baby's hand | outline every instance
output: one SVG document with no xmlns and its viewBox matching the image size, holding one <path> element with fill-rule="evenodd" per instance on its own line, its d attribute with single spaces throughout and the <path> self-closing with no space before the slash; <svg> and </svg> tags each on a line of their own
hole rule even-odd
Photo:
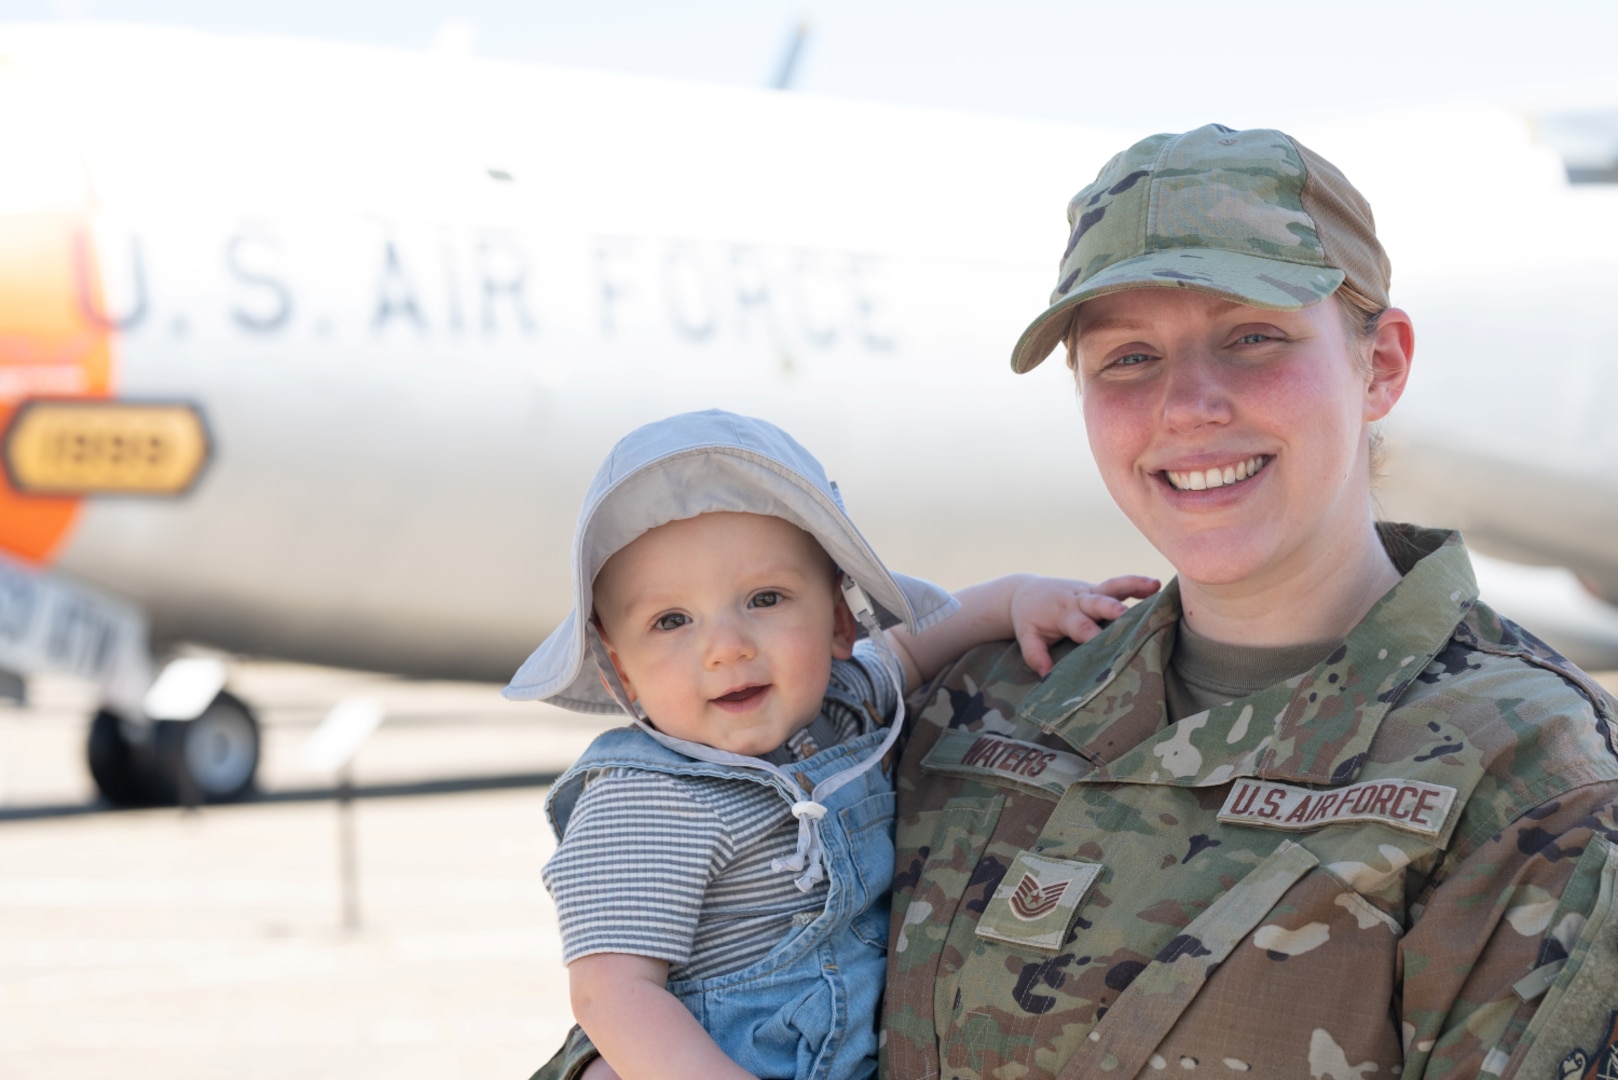
<svg viewBox="0 0 1618 1080">
<path fill-rule="evenodd" d="M 1013 592 L 1010 608 L 1013 631 L 1025 663 L 1043 678 L 1053 666 L 1049 651 L 1049 645 L 1065 638 L 1082 643 L 1101 632 L 1100 622 L 1116 619 L 1128 609 L 1121 601 L 1126 598 L 1145 598 L 1155 593 L 1161 585 L 1156 579 L 1137 575 L 1127 575 L 1111 578 L 1095 585 L 1082 581 L 1029 575 Z"/>
</svg>

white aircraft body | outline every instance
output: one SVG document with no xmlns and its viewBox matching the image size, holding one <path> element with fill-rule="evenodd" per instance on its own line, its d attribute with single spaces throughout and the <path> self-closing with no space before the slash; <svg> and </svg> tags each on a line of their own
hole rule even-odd
<svg viewBox="0 0 1618 1080">
<path fill-rule="evenodd" d="M 153 708 L 147 659 L 179 644 L 424 676 L 503 680 L 566 611 L 568 553 L 578 500 L 607 447 L 637 423 L 686 409 L 721 406 L 778 421 L 822 457 L 862 527 L 889 564 L 954 585 L 1018 568 L 1087 576 L 1168 569 L 1113 507 L 1091 465 L 1070 379 L 1059 360 L 1018 379 L 1007 368 L 1010 346 L 1052 287 L 1068 197 L 1138 133 L 1091 129 L 361 48 L 120 27 L 0 28 L 0 405 L 0 669 L 68 668 L 103 680 L 111 705 L 92 730 L 92 770 L 108 795 L 232 797 L 249 784 L 258 741 L 247 708 L 210 684 L 193 707 Z M 1372 200 L 1395 265 L 1395 295 L 1418 319 L 1418 374 L 1394 428 L 1389 503 L 1419 520 L 1463 524 L 1514 557 L 1569 566 L 1610 597 L 1618 594 L 1618 435 L 1604 422 L 1618 379 L 1609 343 L 1618 339 L 1618 187 L 1568 184 L 1561 161 L 1512 113 L 1453 109 L 1295 132 L 1353 176 Z"/>
</svg>

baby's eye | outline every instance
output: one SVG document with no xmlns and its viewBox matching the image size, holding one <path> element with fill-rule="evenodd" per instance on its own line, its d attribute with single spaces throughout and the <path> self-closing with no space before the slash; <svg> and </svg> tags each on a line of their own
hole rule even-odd
<svg viewBox="0 0 1618 1080">
<path fill-rule="evenodd" d="M 688 616 L 678 613 L 666 613 L 658 617 L 654 622 L 655 629 L 663 631 L 673 631 L 691 622 Z"/>
<path fill-rule="evenodd" d="M 782 600 L 779 592 L 771 590 L 766 590 L 754 595 L 749 602 L 751 607 L 766 608 L 775 606 Z"/>
</svg>

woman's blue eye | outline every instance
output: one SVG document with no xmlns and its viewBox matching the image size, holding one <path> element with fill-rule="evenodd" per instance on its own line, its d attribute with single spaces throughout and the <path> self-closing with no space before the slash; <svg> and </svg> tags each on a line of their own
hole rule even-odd
<svg viewBox="0 0 1618 1080">
<path fill-rule="evenodd" d="M 773 591 L 763 591 L 753 596 L 750 603 L 754 607 L 772 607 L 779 603 L 781 599 L 779 592 Z"/>
<path fill-rule="evenodd" d="M 1252 332 L 1243 335 L 1238 339 L 1238 343 L 1247 344 L 1255 344 L 1262 343 L 1274 340 L 1270 335 L 1260 332 Z"/>
<path fill-rule="evenodd" d="M 1148 361 L 1151 357 L 1147 354 L 1139 353 L 1134 353 L 1122 356 L 1113 361 L 1113 366 L 1134 366 Z"/>
<path fill-rule="evenodd" d="M 654 622 L 654 627 L 659 630 L 671 631 L 687 625 L 691 620 L 686 615 L 677 613 L 669 613 L 659 616 Z"/>
</svg>

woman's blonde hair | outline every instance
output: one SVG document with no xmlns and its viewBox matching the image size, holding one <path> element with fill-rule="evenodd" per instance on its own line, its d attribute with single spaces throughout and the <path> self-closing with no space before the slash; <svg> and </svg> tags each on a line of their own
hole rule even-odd
<svg viewBox="0 0 1618 1080">
<path fill-rule="evenodd" d="M 1332 295 L 1343 312 L 1351 336 L 1357 341 L 1364 342 L 1374 338 L 1382 315 L 1388 309 L 1369 297 L 1345 280 Z"/>
<path fill-rule="evenodd" d="M 1369 345 L 1376 335 L 1382 316 L 1387 308 L 1368 297 L 1346 280 L 1333 294 L 1344 316 L 1357 364 L 1363 376 L 1369 378 L 1371 365 Z M 1370 429 L 1368 451 L 1371 487 L 1376 488 L 1385 476 L 1386 454 L 1384 440 L 1379 424 L 1373 424 Z"/>
</svg>

